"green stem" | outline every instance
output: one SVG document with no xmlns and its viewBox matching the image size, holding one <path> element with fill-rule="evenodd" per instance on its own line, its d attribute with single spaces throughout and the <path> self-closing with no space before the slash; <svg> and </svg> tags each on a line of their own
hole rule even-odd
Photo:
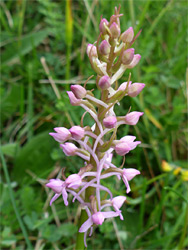
<svg viewBox="0 0 188 250">
<path fill-rule="evenodd" d="M 22 221 L 20 214 L 16 205 L 16 203 L 15 199 L 11 185 L 11 183 L 7 167 L 1 148 L 0 149 L 0 156 L 2 161 L 3 169 L 5 176 L 6 181 L 8 185 L 9 193 L 12 204 L 14 210 L 18 221 L 24 237 L 26 242 L 27 248 L 29 249 L 33 249 L 32 245 L 30 241 L 25 227 Z"/>
<path fill-rule="evenodd" d="M 79 230 L 77 233 L 76 245 L 75 250 L 83 250 L 87 248 L 84 245 L 84 233 L 79 233 Z M 83 209 L 82 209 L 78 225 L 78 231 L 80 227 L 88 218 L 86 211 Z"/>
</svg>

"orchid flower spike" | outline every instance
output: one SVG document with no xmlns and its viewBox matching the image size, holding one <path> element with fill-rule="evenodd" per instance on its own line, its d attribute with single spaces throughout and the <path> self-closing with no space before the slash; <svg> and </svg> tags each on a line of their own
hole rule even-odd
<svg viewBox="0 0 188 250">
<path fill-rule="evenodd" d="M 121 209 L 127 197 L 120 195 L 114 197 L 110 189 L 103 180 L 110 177 L 115 176 L 124 182 L 127 194 L 131 191 L 129 183 L 135 176 L 140 174 L 139 170 L 132 168 L 123 168 L 125 157 L 128 153 L 137 147 L 141 142 L 136 140 L 135 136 L 125 134 L 127 130 L 118 131 L 120 125 L 135 126 L 143 114 L 141 111 L 132 111 L 123 116 L 117 116 L 116 105 L 121 105 L 120 101 L 125 97 L 129 103 L 130 98 L 135 98 L 142 90 L 146 85 L 143 83 L 133 83 L 127 73 L 127 70 L 134 68 L 139 62 L 141 57 L 132 46 L 138 35 L 134 36 L 134 31 L 131 26 L 121 34 L 120 18 L 122 15 L 119 8 L 115 7 L 115 12 L 108 21 L 102 17 L 99 26 L 100 33 L 96 42 L 87 45 L 86 52 L 92 68 L 96 74 L 96 87 L 98 91 L 96 96 L 95 87 L 87 88 L 87 80 L 83 86 L 77 84 L 71 85 L 70 89 L 67 93 L 72 106 L 80 106 L 76 109 L 84 108 L 84 112 L 81 118 L 80 124 L 73 124 L 71 128 L 59 127 L 54 128 L 55 132 L 49 133 L 60 145 L 65 155 L 69 157 L 73 156 L 77 157 L 81 157 L 84 161 L 82 166 L 74 166 L 75 171 L 66 178 L 64 175 L 64 180 L 56 179 L 50 179 L 46 185 L 47 187 L 52 189 L 55 193 L 50 202 L 50 206 L 58 197 L 62 196 L 65 205 L 68 206 L 68 195 L 73 196 L 73 203 L 76 199 L 85 210 L 88 216 L 84 222 L 79 229 L 79 233 L 84 233 L 84 244 L 87 246 L 86 238 L 88 229 L 92 235 L 93 226 L 102 225 L 107 218 L 119 217 L 123 220 Z M 121 156 L 125 156 L 121 165 L 114 165 L 113 156 L 113 151 Z M 122 83 L 117 81 L 124 75 L 127 80 Z M 106 207 L 111 207 L 112 211 L 105 211 Z M 107 199 L 103 200 L 106 195 Z"/>
</svg>

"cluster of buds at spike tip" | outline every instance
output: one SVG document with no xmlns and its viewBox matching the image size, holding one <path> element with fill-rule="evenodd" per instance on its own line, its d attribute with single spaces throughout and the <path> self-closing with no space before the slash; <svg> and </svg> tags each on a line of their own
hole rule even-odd
<svg viewBox="0 0 188 250">
<path fill-rule="evenodd" d="M 123 168 L 124 161 L 121 167 L 114 165 L 114 159 L 115 155 L 126 156 L 142 142 L 136 140 L 136 137 L 132 135 L 125 135 L 121 138 L 117 138 L 119 134 L 117 132 L 120 125 L 128 125 L 135 126 L 144 112 L 132 111 L 127 106 L 127 112 L 122 116 L 116 116 L 114 105 L 120 105 L 120 101 L 127 96 L 135 98 L 146 85 L 142 83 L 132 83 L 130 80 L 130 75 L 127 75 L 127 82 L 119 84 L 118 81 L 127 69 L 131 69 L 137 65 L 141 57 L 139 54 L 135 54 L 135 50 L 132 46 L 138 35 L 134 36 L 134 32 L 132 27 L 121 33 L 120 22 L 120 17 L 123 15 L 119 13 L 120 9 L 115 8 L 115 12 L 108 21 L 104 18 L 101 19 L 99 27 L 100 33 L 97 41 L 93 44 L 88 44 L 86 51 L 92 67 L 97 74 L 96 81 L 96 86 L 101 93 L 99 98 L 95 97 L 92 91 L 86 90 L 87 82 L 83 85 L 71 85 L 71 91 L 67 92 L 71 105 L 81 107 L 86 111 L 80 120 L 82 125 L 84 122 L 85 113 L 89 114 L 93 122 L 93 127 L 74 126 L 68 129 L 63 127 L 54 128 L 55 132 L 49 134 L 59 143 L 65 155 L 68 156 L 81 157 L 83 160 L 83 166 L 78 173 L 74 173 L 67 177 L 63 176 L 64 180 L 56 179 L 52 179 L 45 185 L 53 190 L 55 194 L 50 203 L 54 202 L 61 194 L 66 205 L 73 195 L 73 203 L 76 199 L 87 212 L 88 218 L 82 225 L 79 230 L 80 233 L 85 233 L 85 246 L 87 233 L 90 228 L 90 235 L 94 225 L 101 225 L 107 218 L 118 217 L 123 218 L 121 208 L 127 197 L 120 195 L 115 198 L 109 188 L 101 180 L 115 176 L 125 184 L 127 194 L 131 191 L 130 182 L 136 175 L 141 174 L 139 170 L 131 168 Z M 106 193 L 104 200 L 100 192 Z M 108 211 L 104 210 L 108 207 Z M 79 168 L 76 165 L 75 169 Z"/>
</svg>

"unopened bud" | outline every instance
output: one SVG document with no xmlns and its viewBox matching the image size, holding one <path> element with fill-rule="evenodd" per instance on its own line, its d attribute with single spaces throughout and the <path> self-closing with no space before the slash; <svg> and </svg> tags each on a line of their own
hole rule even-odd
<svg viewBox="0 0 188 250">
<path fill-rule="evenodd" d="M 71 134 L 74 139 L 79 140 L 83 138 L 85 133 L 85 131 L 82 127 L 78 126 L 74 126 L 70 129 L 69 130 Z"/>
<path fill-rule="evenodd" d="M 62 144 L 60 144 L 60 146 L 63 150 L 64 153 L 68 156 L 74 156 L 75 155 L 78 148 L 72 143 L 66 142 L 68 143 Z"/>
<path fill-rule="evenodd" d="M 135 52 L 134 48 L 130 48 L 130 49 L 125 50 L 122 55 L 122 63 L 125 65 L 127 65 L 131 63 L 134 57 L 134 50 Z"/>
<path fill-rule="evenodd" d="M 119 86 L 118 91 L 121 90 L 121 91 L 125 91 L 126 88 L 129 88 L 127 86 L 128 82 L 125 82 L 123 83 Z M 129 81 L 129 85 L 130 87 L 130 85 L 132 82 L 133 81 Z"/>
<path fill-rule="evenodd" d="M 119 142 L 115 147 L 114 150 L 115 148 L 116 153 L 120 155 L 120 156 L 124 156 L 125 154 L 129 153 L 129 152 L 131 149 L 129 145 L 127 143 L 123 142 Z"/>
<path fill-rule="evenodd" d="M 141 59 L 141 55 L 139 54 L 135 54 L 137 55 L 134 55 L 132 62 L 126 67 L 128 68 L 132 68 L 136 66 L 140 60 Z"/>
<path fill-rule="evenodd" d="M 116 24 L 118 23 L 113 22 L 110 27 L 110 31 L 113 38 L 118 38 L 120 34 L 120 29 L 118 25 Z"/>
<path fill-rule="evenodd" d="M 111 85 L 110 81 L 110 77 L 105 75 L 106 76 L 101 77 L 98 84 L 101 89 L 103 90 L 108 89 Z"/>
<path fill-rule="evenodd" d="M 49 133 L 49 135 L 50 135 L 57 141 L 61 143 L 67 140 L 71 137 L 71 134 L 68 129 L 67 129 L 63 127 L 58 127 L 53 129 L 57 132 L 55 133 Z"/>
<path fill-rule="evenodd" d="M 87 47 L 86 51 L 89 58 L 90 56 L 93 57 L 97 57 L 98 55 L 97 56 L 97 51 L 96 46 L 92 44 L 88 44 Z"/>
<path fill-rule="evenodd" d="M 141 83 L 133 83 L 133 84 L 129 86 L 128 91 L 128 95 L 132 97 L 136 97 L 142 90 L 145 86 L 145 84 Z"/>
<path fill-rule="evenodd" d="M 71 85 L 71 89 L 74 94 L 76 98 L 81 99 L 85 97 L 87 92 L 85 88 L 79 85 Z"/>
<path fill-rule="evenodd" d="M 103 40 L 100 45 L 99 48 L 100 53 L 103 55 L 108 55 L 110 52 L 110 44 L 105 40 Z"/>
<path fill-rule="evenodd" d="M 106 128 L 114 128 L 116 126 L 117 120 L 115 116 L 109 116 L 103 119 L 103 123 Z"/>
<path fill-rule="evenodd" d="M 134 32 L 132 27 L 130 27 L 130 28 L 126 30 L 126 31 L 122 33 L 121 38 L 124 43 L 129 43 L 133 40 L 134 36 Z"/>
<path fill-rule="evenodd" d="M 75 106 L 79 106 L 81 102 L 81 100 L 76 98 L 72 91 L 67 91 L 67 95 L 68 94 L 71 105 Z"/>
<path fill-rule="evenodd" d="M 104 18 L 101 21 L 99 26 L 99 28 L 102 33 L 102 34 L 106 34 L 106 28 L 105 25 L 107 26 L 110 23 Z M 105 24 L 105 25 L 104 25 Z"/>
<path fill-rule="evenodd" d="M 131 112 L 127 114 L 124 118 L 126 124 L 131 125 L 136 125 L 139 120 L 140 116 L 141 116 L 145 113 L 141 112 L 133 111 L 135 112 Z"/>
</svg>

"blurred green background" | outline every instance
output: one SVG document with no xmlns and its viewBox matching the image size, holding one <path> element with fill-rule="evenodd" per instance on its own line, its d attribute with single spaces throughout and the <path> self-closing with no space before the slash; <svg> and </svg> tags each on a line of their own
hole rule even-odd
<svg viewBox="0 0 188 250">
<path fill-rule="evenodd" d="M 113 14 L 115 6 L 121 5 L 121 26 L 122 32 L 132 25 L 136 33 L 142 28 L 141 34 L 134 45 L 135 51 L 143 56 L 140 62 L 133 70 L 126 72 L 119 83 L 127 80 L 130 71 L 132 75 L 132 81 L 147 83 L 139 97 L 133 98 L 126 97 L 116 109 L 117 115 L 124 115 L 131 105 L 132 109 L 145 112 L 137 126 L 128 127 L 120 127 L 119 135 L 134 134 L 142 141 L 142 145 L 127 155 L 125 166 L 139 169 L 142 175 L 135 178 L 131 183 L 132 190 L 123 208 L 124 222 L 118 218 L 107 221 L 95 230 L 92 238 L 88 239 L 88 249 L 187 249 L 188 241 L 187 233 L 188 219 L 188 188 L 186 107 L 186 62 L 187 42 L 186 38 L 187 20 L 187 1 L 154 1 L 150 0 L 140 1 L 119 1 L 97 0 L 63 1 L 37 0 L 33 1 L 19 0 L 0 1 L 1 12 L 1 88 L 1 132 L 2 150 L 6 163 L 2 164 L 0 184 L 1 188 L 1 249 L 36 249 L 74 249 L 79 210 L 78 203 L 70 203 L 69 207 L 64 206 L 62 199 L 58 199 L 53 206 L 49 208 L 49 201 L 53 194 L 44 185 L 47 178 L 56 178 L 62 169 L 66 167 L 66 175 L 77 172 L 84 162 L 76 157 L 66 158 L 58 144 L 48 134 L 54 127 L 61 126 L 70 128 L 74 124 L 80 124 L 80 119 L 84 111 L 79 107 L 71 107 L 66 93 L 71 83 L 82 82 L 94 73 L 85 52 L 87 43 L 94 43 L 99 33 L 99 24 L 101 15 L 108 19 Z M 115 195 L 126 195 L 123 183 L 111 178 L 105 185 L 109 187 Z M 89 89 L 95 88 L 94 77 L 87 85 Z M 121 165 L 121 157 L 115 157 L 114 164 Z M 88 115 L 85 121 L 92 126 L 92 121 Z M 54 81 L 56 93 L 53 91 Z M 100 94 L 95 90 L 96 96 Z"/>
</svg>

